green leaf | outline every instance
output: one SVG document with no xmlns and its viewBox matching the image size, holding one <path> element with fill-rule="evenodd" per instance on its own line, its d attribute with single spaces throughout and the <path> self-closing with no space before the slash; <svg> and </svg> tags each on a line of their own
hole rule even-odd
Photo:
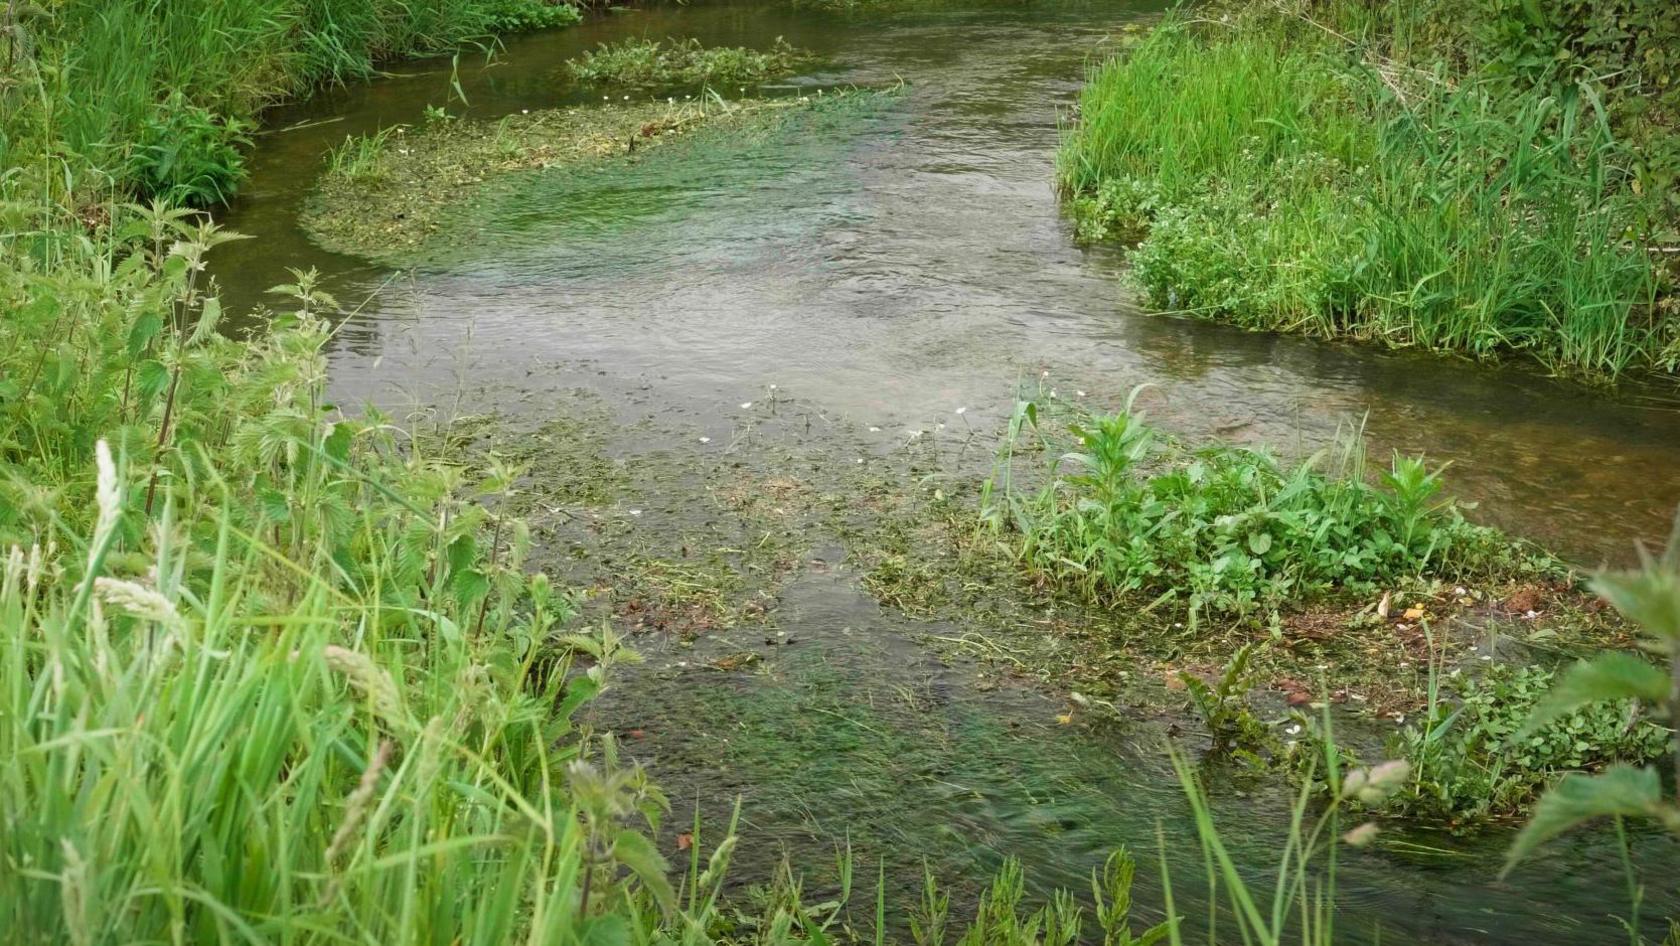
<svg viewBox="0 0 1680 946">
<path fill-rule="evenodd" d="M 630 927 L 624 916 L 613 914 L 607 914 L 589 918 L 582 923 L 579 938 L 580 946 L 630 946 L 632 941 Z"/>
<path fill-rule="evenodd" d="M 1641 549 L 1641 566 L 1638 570 L 1600 573 L 1592 582 L 1592 588 L 1625 616 L 1639 624 L 1648 632 L 1670 642 L 1680 643 L 1680 511 L 1677 512 L 1667 548 L 1661 557 L 1653 557 Z"/>
<path fill-rule="evenodd" d="M 555 715 L 560 718 L 569 718 L 580 707 L 595 696 L 600 691 L 600 685 L 594 678 L 584 675 L 577 675 L 566 682 L 564 693 L 555 710 Z"/>
<path fill-rule="evenodd" d="M 1249 549 L 1257 556 L 1262 556 L 1273 546 L 1273 537 L 1269 532 L 1251 533 L 1248 539 Z"/>
<path fill-rule="evenodd" d="M 349 453 L 355 432 L 354 425 L 348 422 L 338 422 L 333 425 L 331 432 L 325 439 L 323 446 L 325 453 L 331 458 L 341 463 L 348 463 Z"/>
<path fill-rule="evenodd" d="M 218 297 L 212 296 L 205 299 L 202 305 L 200 317 L 188 341 L 189 345 L 196 346 L 201 344 L 215 332 L 219 324 L 222 314 L 222 307 Z"/>
<path fill-rule="evenodd" d="M 666 875 L 666 863 L 646 837 L 633 831 L 627 830 L 618 834 L 614 839 L 611 852 L 612 859 L 635 874 L 647 891 L 651 894 L 662 909 L 669 910 L 675 902 L 675 894 Z"/>
<path fill-rule="evenodd" d="M 1589 820 L 1609 816 L 1640 817 L 1658 815 L 1660 803 L 1660 781 L 1656 769 L 1616 765 L 1597 775 L 1591 776 L 1575 773 L 1566 776 L 1545 794 L 1535 808 L 1533 816 L 1512 844 L 1501 877 L 1508 875 L 1516 864 L 1544 842 Z"/>
<path fill-rule="evenodd" d="M 130 357 L 137 357 L 144 350 L 163 327 L 162 319 L 154 313 L 145 313 L 137 318 L 130 330 L 127 345 Z"/>
<path fill-rule="evenodd" d="M 168 382 L 168 371 L 158 360 L 148 360 L 141 363 L 136 370 L 136 383 L 141 402 L 153 400 L 164 390 Z"/>
<path fill-rule="evenodd" d="M 1669 695 L 1670 679 L 1663 670 L 1632 654 L 1624 652 L 1608 652 L 1588 661 L 1582 661 L 1569 668 L 1538 703 L 1519 732 L 1522 736 L 1530 734 L 1556 719 L 1584 706 L 1597 702 L 1636 699 L 1651 703 L 1662 703 Z"/>
</svg>

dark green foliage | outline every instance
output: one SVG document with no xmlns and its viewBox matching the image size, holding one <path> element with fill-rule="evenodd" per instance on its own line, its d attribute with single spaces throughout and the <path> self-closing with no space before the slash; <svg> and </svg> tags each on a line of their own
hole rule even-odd
<svg viewBox="0 0 1680 946">
<path fill-rule="evenodd" d="M 201 205 L 223 202 L 244 174 L 239 154 L 255 116 L 264 106 L 317 85 L 372 75 L 376 61 L 444 51 L 509 30 L 560 25 L 578 20 L 575 8 L 542 0 L 228 0 L 211 3 L 172 3 L 161 0 L 64 0 L 47 15 L 14 14 L 15 5 L 0 8 L 0 57 L 11 64 L 0 70 L 0 149 L 8 160 L 64 188 L 63 171 L 76 183 Z M 61 161 L 55 176 L 47 175 L 49 153 Z"/>
<path fill-rule="evenodd" d="M 248 125 L 239 119 L 220 118 L 208 109 L 190 104 L 177 90 L 148 117 L 132 152 L 128 174 L 140 195 L 174 204 L 205 206 L 225 202 L 245 177 L 243 149 L 249 147 Z"/>
<path fill-rule="evenodd" d="M 513 32 L 552 28 L 576 23 L 582 18 L 578 7 L 563 0 L 490 0 L 484 5 L 493 29 L 503 32 Z"/>
<path fill-rule="evenodd" d="M 1556 773 L 1600 770 L 1618 762 L 1641 763 L 1663 755 L 1668 746 L 1668 730 L 1638 713 L 1630 702 L 1604 703 L 1578 708 L 1536 728 L 1527 723 L 1557 678 L 1554 670 L 1493 664 L 1480 677 L 1450 678 L 1444 684 L 1459 691 L 1457 701 L 1440 700 L 1403 734 L 1395 753 L 1411 761 L 1416 780 L 1409 791 L 1396 794 L 1389 804 L 1408 813 L 1458 821 L 1479 819 L 1526 809 Z"/>
</svg>

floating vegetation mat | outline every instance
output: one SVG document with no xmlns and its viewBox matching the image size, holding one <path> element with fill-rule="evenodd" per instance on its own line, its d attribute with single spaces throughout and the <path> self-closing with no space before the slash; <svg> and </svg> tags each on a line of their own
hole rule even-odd
<svg viewBox="0 0 1680 946">
<path fill-rule="evenodd" d="M 651 180 L 678 187 L 698 169 L 712 185 L 746 154 L 797 146 L 815 137 L 829 142 L 846 118 L 893 97 L 894 91 L 844 90 L 772 99 L 630 102 L 534 111 L 489 122 L 436 116 L 418 127 L 398 126 L 373 135 L 349 138 L 330 154 L 316 193 L 302 216 L 303 227 L 327 249 L 399 266 L 441 262 L 484 251 L 495 241 L 485 231 L 507 232 L 535 222 L 602 219 L 590 195 L 617 194 Z M 642 218 L 660 210 L 668 201 L 656 200 L 625 209 L 616 200 L 612 221 Z"/>
<path fill-rule="evenodd" d="M 621 85 L 639 88 L 680 88 L 707 85 L 742 86 L 792 74 L 816 59 L 810 52 L 794 47 L 779 37 L 769 50 L 761 51 L 740 47 L 705 47 L 696 38 L 660 40 L 630 39 L 614 44 L 604 44 L 566 63 L 567 72 L 580 82 Z"/>
</svg>

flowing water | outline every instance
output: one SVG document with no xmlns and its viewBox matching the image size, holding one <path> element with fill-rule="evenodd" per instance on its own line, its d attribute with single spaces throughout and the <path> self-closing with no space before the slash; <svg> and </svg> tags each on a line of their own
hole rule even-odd
<svg viewBox="0 0 1680 946">
<path fill-rule="evenodd" d="M 1140 382 L 1157 386 L 1142 401 L 1159 424 L 1190 439 L 1217 437 L 1305 452 L 1361 421 L 1373 442 L 1453 462 L 1449 481 L 1480 518 L 1542 541 L 1586 563 L 1625 558 L 1634 540 L 1659 535 L 1680 498 L 1680 398 L 1666 388 L 1581 391 L 1522 370 L 1244 332 L 1209 323 L 1140 313 L 1124 294 L 1118 253 L 1075 248 L 1051 187 L 1059 113 L 1073 103 L 1085 63 L 1160 5 L 1083 0 L 935 5 L 856 18 L 796 9 L 785 3 L 706 3 L 610 13 L 576 28 L 510 39 L 489 63 L 475 54 L 399 68 L 393 76 L 276 111 L 253 160 L 253 178 L 224 223 L 261 239 L 222 247 L 215 268 L 231 302 L 255 302 L 292 267 L 318 267 L 345 303 L 380 290 L 340 332 L 329 357 L 340 402 L 436 402 L 470 389 L 505 392 L 488 407 L 542 416 L 554 392 L 580 387 L 682 425 L 683 450 L 723 449 L 739 429 L 739 405 L 776 390 L 819 418 L 856 424 L 859 454 L 890 455 L 916 430 L 984 428 L 1006 414 L 1020 379 L 1045 377 L 1061 396 L 1113 405 Z M 834 551 L 815 550 L 823 564 L 783 589 L 778 627 L 804 644 L 773 652 L 763 673 L 696 677 L 679 654 L 659 654 L 611 712 L 640 714 L 658 734 L 644 750 L 658 776 L 713 815 L 742 793 L 749 842 L 814 865 L 848 832 L 865 858 L 893 848 L 892 886 L 907 886 L 924 857 L 948 876 L 979 878 L 1011 854 L 1024 860 L 1037 888 L 1080 884 L 1103 850 L 1125 841 L 1152 867 L 1159 824 L 1192 914 L 1200 868 L 1176 783 L 1136 733 L 1055 726 L 1060 702 L 1029 687 L 991 687 L 983 670 L 921 647 L 915 630 L 861 593 Z M 561 62 L 603 40 L 666 35 L 765 48 L 778 36 L 821 54 L 823 66 L 789 84 L 797 89 L 906 83 L 892 105 L 796 140 L 646 164 L 656 173 L 605 176 L 586 187 L 536 186 L 483 220 L 478 234 L 432 264 L 400 275 L 313 247 L 296 224 L 326 149 L 351 135 L 420 119 L 427 104 L 487 117 L 590 99 L 564 79 Z M 1561 843 L 1509 884 L 1492 880 L 1502 838 L 1471 846 L 1422 838 L 1449 851 L 1389 850 L 1352 856 L 1341 879 L 1348 927 L 1363 935 L 1380 923 L 1384 942 L 1600 942 L 1617 935 L 1601 873 L 1620 870 L 1601 837 Z M 1272 864 L 1286 804 L 1265 794 L 1220 802 L 1246 865 Z M 1159 883 L 1144 879 L 1143 901 L 1158 912 Z M 1656 856 L 1673 859 L 1662 839 L 1641 838 Z"/>
</svg>

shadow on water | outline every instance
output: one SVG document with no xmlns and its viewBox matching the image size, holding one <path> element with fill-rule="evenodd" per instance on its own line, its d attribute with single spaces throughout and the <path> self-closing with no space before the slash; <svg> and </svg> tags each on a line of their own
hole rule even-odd
<svg viewBox="0 0 1680 946">
<path fill-rule="evenodd" d="M 298 267 L 318 267 L 347 303 L 384 288 L 341 333 L 330 358 L 339 401 L 437 400 L 469 379 L 538 392 L 558 371 L 589 379 L 605 392 L 641 391 L 651 412 L 682 416 L 723 444 L 733 407 L 777 385 L 827 416 L 878 429 L 876 451 L 939 423 L 984 425 L 1006 415 L 1014 382 L 1043 374 L 1067 396 L 1116 405 L 1135 384 L 1154 382 L 1147 410 L 1174 432 L 1308 451 L 1362 421 L 1374 442 L 1455 463 L 1451 480 L 1482 517 L 1594 563 L 1660 532 L 1680 496 L 1680 401 L 1668 390 L 1583 392 L 1516 369 L 1247 333 L 1205 322 L 1139 313 L 1123 296 L 1117 253 L 1074 248 L 1052 190 L 1058 115 L 1075 97 L 1084 65 L 1124 26 L 1156 15 L 1160 4 L 1045 0 L 1035 3 L 935 5 L 853 19 L 768 3 L 712 3 L 612 13 L 571 29 L 510 39 L 491 63 L 463 54 L 459 78 L 474 117 L 587 101 L 594 93 L 567 85 L 560 62 L 606 39 L 672 35 L 763 47 L 778 36 L 822 54 L 826 65 L 794 87 L 907 84 L 891 109 L 789 144 L 694 158 L 657 179 L 613 175 L 593 183 L 586 206 L 552 181 L 503 198 L 460 254 L 400 275 L 311 246 L 296 221 L 326 150 L 347 136 L 420 119 L 425 107 L 450 101 L 451 64 L 435 59 L 277 111 L 252 160 L 253 178 L 224 223 L 262 239 L 224 246 L 214 262 L 234 312 Z M 774 859 L 784 846 L 815 872 L 849 832 L 866 865 L 889 851 L 895 890 L 914 884 L 922 861 L 971 884 L 1009 854 L 1023 859 L 1037 887 L 1083 886 L 1104 851 L 1124 841 L 1141 857 L 1141 900 L 1159 910 L 1155 826 L 1161 825 L 1180 898 L 1193 902 L 1201 868 L 1182 799 L 1148 728 L 1057 726 L 1061 702 L 920 645 L 929 629 L 877 608 L 831 555 L 784 591 L 778 628 L 794 639 L 745 671 L 700 670 L 694 652 L 662 646 L 599 712 L 647 735 L 636 744 L 678 803 L 698 797 L 714 825 L 741 793 L 755 856 Z M 1351 854 L 1340 882 L 1350 933 L 1382 925 L 1384 942 L 1600 942 L 1618 934 L 1603 889 L 1619 869 L 1602 837 L 1578 836 L 1553 847 L 1509 885 L 1491 880 L 1502 838 L 1429 856 L 1380 851 Z M 1248 798 L 1225 792 L 1219 813 L 1245 864 L 1271 865 L 1286 806 L 1271 792 Z M 742 645 L 725 637 L 696 644 L 717 651 Z M 517 407 L 541 415 L 544 399 L 535 393 Z"/>
</svg>

